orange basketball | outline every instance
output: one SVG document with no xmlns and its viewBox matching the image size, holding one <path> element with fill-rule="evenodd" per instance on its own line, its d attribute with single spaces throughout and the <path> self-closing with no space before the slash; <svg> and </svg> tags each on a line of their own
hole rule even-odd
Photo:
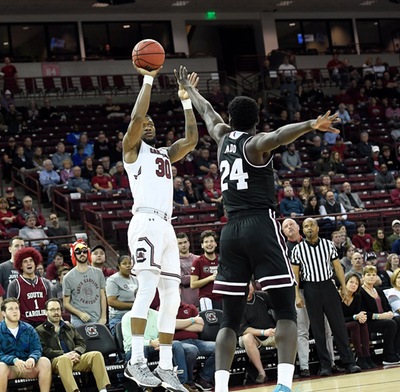
<svg viewBox="0 0 400 392">
<path fill-rule="evenodd" d="M 134 48 L 132 52 L 132 60 L 137 67 L 145 69 L 151 71 L 159 68 L 163 65 L 165 58 L 165 53 L 164 49 L 161 44 L 154 40 L 150 39 L 146 39 L 137 43 Z"/>
</svg>

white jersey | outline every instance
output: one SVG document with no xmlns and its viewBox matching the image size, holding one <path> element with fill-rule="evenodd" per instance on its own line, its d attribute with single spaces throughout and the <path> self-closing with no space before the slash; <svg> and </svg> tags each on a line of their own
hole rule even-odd
<svg viewBox="0 0 400 392">
<path fill-rule="evenodd" d="M 165 148 L 156 149 L 142 141 L 138 154 L 137 160 L 133 163 L 128 163 L 124 161 L 124 166 L 127 173 L 134 202 L 132 209 L 133 215 L 140 208 L 152 208 L 167 214 L 167 218 L 171 218 L 173 203 L 173 183 L 170 158 Z"/>
</svg>

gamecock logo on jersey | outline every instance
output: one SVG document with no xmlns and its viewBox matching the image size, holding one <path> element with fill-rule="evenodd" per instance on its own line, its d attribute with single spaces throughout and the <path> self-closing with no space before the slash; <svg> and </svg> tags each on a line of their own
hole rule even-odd
<svg viewBox="0 0 400 392">
<path fill-rule="evenodd" d="M 207 311 L 205 314 L 206 321 L 211 324 L 216 323 L 218 322 L 218 318 L 216 314 L 216 312 L 211 310 L 212 311 Z"/>
<path fill-rule="evenodd" d="M 98 328 L 94 325 L 89 325 L 85 327 L 85 332 L 87 336 L 93 338 L 98 336 L 99 335 L 97 329 Z"/>
<path fill-rule="evenodd" d="M 138 248 L 136 251 L 136 262 L 138 263 L 146 261 L 146 249 L 144 248 Z"/>
</svg>

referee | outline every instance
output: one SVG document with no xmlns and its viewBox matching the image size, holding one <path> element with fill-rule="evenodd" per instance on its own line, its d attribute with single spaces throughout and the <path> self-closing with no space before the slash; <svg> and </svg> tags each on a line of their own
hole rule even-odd
<svg viewBox="0 0 400 392">
<path fill-rule="evenodd" d="M 299 283 L 300 270 L 303 283 L 304 293 L 304 299 L 301 296 L 298 284 L 296 288 L 296 307 L 304 307 L 305 300 L 318 355 L 320 360 L 320 376 L 328 376 L 332 375 L 331 364 L 331 358 L 327 350 L 325 333 L 324 318 L 324 313 L 328 320 L 342 361 L 348 373 L 356 373 L 362 370 L 357 366 L 349 345 L 349 340 L 338 292 L 333 281 L 333 273 L 332 264 L 343 291 L 346 289 L 343 269 L 338 258 L 336 250 L 332 242 L 318 236 L 319 228 L 315 219 L 307 217 L 302 226 L 306 239 L 294 247 L 292 254 L 293 271 Z"/>
</svg>

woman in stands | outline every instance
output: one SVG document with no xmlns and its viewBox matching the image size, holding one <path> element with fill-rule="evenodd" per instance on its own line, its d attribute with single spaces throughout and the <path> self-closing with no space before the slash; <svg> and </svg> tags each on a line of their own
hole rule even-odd
<svg viewBox="0 0 400 392">
<path fill-rule="evenodd" d="M 123 315 L 130 310 L 135 299 L 138 286 L 137 278 L 131 275 L 132 263 L 132 258 L 128 255 L 123 255 L 118 258 L 118 272 L 109 277 L 106 282 L 106 288 L 107 302 L 109 306 L 109 327 L 112 333 L 115 334 L 115 327 L 122 319 Z"/>
<path fill-rule="evenodd" d="M 334 167 L 334 171 L 338 174 L 342 174 L 347 173 L 347 168 L 342 159 L 339 152 L 335 151 L 334 151 L 331 153 L 330 160 Z"/>
<path fill-rule="evenodd" d="M 341 260 L 340 258 L 340 262 L 344 269 L 344 272 L 345 274 L 351 270 L 352 268 L 351 260 L 353 255 L 356 250 L 355 246 L 351 244 L 350 246 L 346 246 L 346 250 L 345 254 L 346 254 Z"/>
<path fill-rule="evenodd" d="M 347 328 L 357 356 L 357 364 L 363 369 L 370 369 L 378 367 L 371 359 L 369 349 L 369 333 L 367 321 L 367 313 L 362 310 L 360 293 L 361 281 L 358 275 L 354 273 L 350 273 L 345 280 L 347 292 L 342 293 L 342 308 Z"/>
<path fill-rule="evenodd" d="M 391 251 L 391 247 L 388 241 L 384 231 L 381 227 L 377 229 L 376 234 L 376 238 L 373 242 L 372 247 L 373 251 L 378 254 L 378 253 L 385 252 L 389 252 Z"/>
<path fill-rule="evenodd" d="M 190 204 L 199 203 L 203 202 L 199 188 L 192 184 L 192 181 L 188 178 L 187 177 L 184 181 L 184 189 L 185 195 L 189 203 Z"/>
<path fill-rule="evenodd" d="M 399 256 L 395 253 L 391 253 L 387 258 L 387 263 L 386 261 L 385 269 L 387 273 L 391 278 L 395 270 L 399 268 Z M 393 287 L 393 282 L 392 285 Z"/>
<path fill-rule="evenodd" d="M 305 207 L 307 206 L 307 203 L 310 197 L 315 195 L 311 180 L 309 177 L 305 177 L 302 182 L 302 185 L 298 193 L 300 199 Z"/>
<path fill-rule="evenodd" d="M 72 160 L 67 158 L 62 161 L 63 168 L 60 172 L 60 174 L 61 182 L 65 184 L 70 178 L 74 176 L 72 168 Z"/>
<path fill-rule="evenodd" d="M 376 267 L 372 265 L 367 265 L 363 271 L 363 283 L 361 291 L 361 307 L 367 314 L 367 319 L 368 327 L 370 332 L 378 332 L 383 334 L 384 345 L 383 350 L 383 365 L 391 365 L 400 364 L 399 358 L 400 350 L 400 317 L 395 317 L 387 298 L 382 290 L 374 287 L 377 280 L 377 271 Z"/>
<path fill-rule="evenodd" d="M 392 288 L 386 291 L 385 293 L 392 310 L 393 314 L 394 312 L 395 317 L 399 317 L 400 315 L 400 268 L 397 268 L 393 273 L 391 277 Z"/>
<path fill-rule="evenodd" d="M 92 177 L 96 175 L 95 170 L 93 163 L 93 158 L 89 156 L 84 159 L 84 161 L 82 169 L 82 174 L 81 172 L 82 177 L 91 181 Z"/>
<path fill-rule="evenodd" d="M 0 197 L 0 238 L 4 239 L 8 238 L 12 238 L 13 236 L 18 235 L 18 228 L 14 227 L 14 225 L 16 222 L 16 217 L 13 213 L 9 208 L 8 200 L 4 197 Z"/>
</svg>

